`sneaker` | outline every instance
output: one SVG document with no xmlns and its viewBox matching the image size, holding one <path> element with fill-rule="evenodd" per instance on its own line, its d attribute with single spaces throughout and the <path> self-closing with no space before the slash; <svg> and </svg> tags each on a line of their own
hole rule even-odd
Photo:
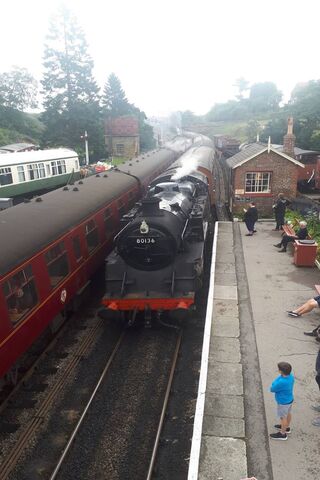
<svg viewBox="0 0 320 480">
<path fill-rule="evenodd" d="M 316 411 L 319 412 L 320 412 L 320 405 L 311 405 L 311 408 Z"/>
<path fill-rule="evenodd" d="M 308 331 L 302 332 L 305 334 L 303 335 L 315 337 L 317 336 L 317 333 L 313 330 L 312 331 Z"/>
<path fill-rule="evenodd" d="M 320 417 L 317 417 L 316 419 L 312 421 L 312 425 L 319 427 L 320 427 Z"/>
<path fill-rule="evenodd" d="M 281 248 L 281 243 L 277 244 L 272 245 L 277 248 Z"/>
<path fill-rule="evenodd" d="M 271 439 L 278 440 L 280 440 L 284 441 L 288 439 L 288 438 L 287 434 L 283 434 L 280 432 L 276 432 L 278 433 L 274 433 L 269 435 Z"/>
<path fill-rule="evenodd" d="M 286 252 L 286 249 L 282 248 L 278 253 L 282 253 Z"/>
<path fill-rule="evenodd" d="M 244 235 L 246 236 L 252 236 L 254 234 L 250 233 L 248 234 Z"/>
<path fill-rule="evenodd" d="M 253 233 L 257 233 L 257 230 L 253 230 Z"/>
<path fill-rule="evenodd" d="M 288 315 L 292 317 L 300 317 L 301 315 L 293 311 L 287 311 Z"/>
<path fill-rule="evenodd" d="M 276 424 L 275 426 L 274 424 L 274 428 L 279 429 L 277 430 L 281 430 L 281 426 L 280 424 Z M 290 434 L 291 432 L 291 428 L 289 427 L 287 427 L 286 432 L 286 434 Z"/>
</svg>

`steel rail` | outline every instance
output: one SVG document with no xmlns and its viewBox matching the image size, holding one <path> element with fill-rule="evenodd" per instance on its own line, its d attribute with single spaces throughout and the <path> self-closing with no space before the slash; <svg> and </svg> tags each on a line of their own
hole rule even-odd
<svg viewBox="0 0 320 480">
<path fill-rule="evenodd" d="M 177 341 L 173 359 L 169 378 L 164 400 L 158 427 L 151 458 L 147 475 L 146 480 L 151 480 L 155 461 L 156 457 L 161 433 L 165 416 L 166 411 L 173 379 L 181 343 L 182 336 L 182 332 L 180 331 Z"/>
<path fill-rule="evenodd" d="M 80 362 L 82 357 L 91 347 L 100 333 L 103 324 L 103 320 L 99 319 L 97 323 L 92 327 L 90 332 L 78 346 L 77 350 L 72 353 L 72 358 L 63 371 L 60 378 L 46 396 L 34 415 L 28 422 L 26 427 L 20 435 L 14 447 L 10 451 L 8 456 L 3 463 L 0 464 L 0 480 L 6 480 L 18 462 L 21 455 L 37 429 L 42 423 L 52 404 L 68 380 L 70 375 Z"/>
<path fill-rule="evenodd" d="M 50 480 L 56 479 L 57 475 L 72 444 L 76 436 L 78 431 L 81 426 L 90 406 L 93 401 L 100 386 L 121 344 L 127 332 L 123 332 L 120 337 L 101 375 L 91 396 L 77 424 L 73 432 L 70 437 L 68 442 L 51 476 L 50 475 Z"/>
</svg>

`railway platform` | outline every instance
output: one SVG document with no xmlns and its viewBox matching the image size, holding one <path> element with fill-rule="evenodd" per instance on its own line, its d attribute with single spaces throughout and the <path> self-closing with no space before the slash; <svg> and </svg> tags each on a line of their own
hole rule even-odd
<svg viewBox="0 0 320 480">
<path fill-rule="evenodd" d="M 200 378 L 189 468 L 188 480 L 238 480 L 253 476 L 258 480 L 314 480 L 320 477 L 319 457 L 320 451 L 320 427 L 312 426 L 312 421 L 317 415 L 310 406 L 319 402 L 319 391 L 315 379 L 315 360 L 320 346 L 313 337 L 304 336 L 303 332 L 314 328 L 320 321 L 320 311 L 316 310 L 299 318 L 289 317 L 286 312 L 316 295 L 314 285 L 319 283 L 320 271 L 316 268 L 294 266 L 292 252 L 279 254 L 274 245 L 280 241 L 280 233 L 273 230 L 274 221 L 263 221 L 256 224 L 257 232 L 253 237 L 244 236 L 247 232 L 244 223 L 218 222 L 215 233 Z M 295 378 L 295 400 L 293 408 L 292 432 L 286 442 L 269 439 L 269 434 L 275 431 L 273 425 L 277 422 L 274 395 L 269 392 L 270 384 L 278 374 L 277 365 L 279 361 L 287 361 L 292 365 Z"/>
</svg>

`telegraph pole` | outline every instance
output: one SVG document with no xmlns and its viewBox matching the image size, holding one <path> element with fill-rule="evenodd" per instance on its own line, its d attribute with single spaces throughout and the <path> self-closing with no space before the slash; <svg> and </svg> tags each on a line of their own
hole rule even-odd
<svg viewBox="0 0 320 480">
<path fill-rule="evenodd" d="M 88 141 L 88 135 L 86 130 L 83 136 L 82 134 L 80 138 L 81 138 L 85 140 L 85 147 L 86 161 L 86 165 L 89 165 L 89 158 Z"/>
</svg>

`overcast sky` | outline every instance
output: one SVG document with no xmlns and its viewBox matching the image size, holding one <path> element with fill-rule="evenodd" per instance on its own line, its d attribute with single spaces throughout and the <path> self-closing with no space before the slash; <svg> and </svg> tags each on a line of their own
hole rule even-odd
<svg viewBox="0 0 320 480">
<path fill-rule="evenodd" d="M 84 31 L 95 66 L 94 73 L 98 84 L 102 87 L 110 73 L 114 72 L 120 79 L 129 101 L 134 103 L 148 115 L 164 115 L 171 111 L 189 109 L 198 114 L 205 114 L 214 103 L 234 98 L 237 90 L 232 86 L 237 78 L 243 77 L 251 83 L 267 81 L 273 81 L 284 94 L 287 100 L 296 83 L 320 78 L 319 36 L 320 0 L 307 0 L 301 3 L 288 0 L 168 0 L 65 0 L 65 4 L 73 11 Z M 25 67 L 40 81 L 42 71 L 42 60 L 44 39 L 48 29 L 48 20 L 62 0 L 7 0 L 1 3 L 1 20 L 0 35 L 1 55 L 0 72 L 9 71 L 13 65 Z"/>
</svg>

